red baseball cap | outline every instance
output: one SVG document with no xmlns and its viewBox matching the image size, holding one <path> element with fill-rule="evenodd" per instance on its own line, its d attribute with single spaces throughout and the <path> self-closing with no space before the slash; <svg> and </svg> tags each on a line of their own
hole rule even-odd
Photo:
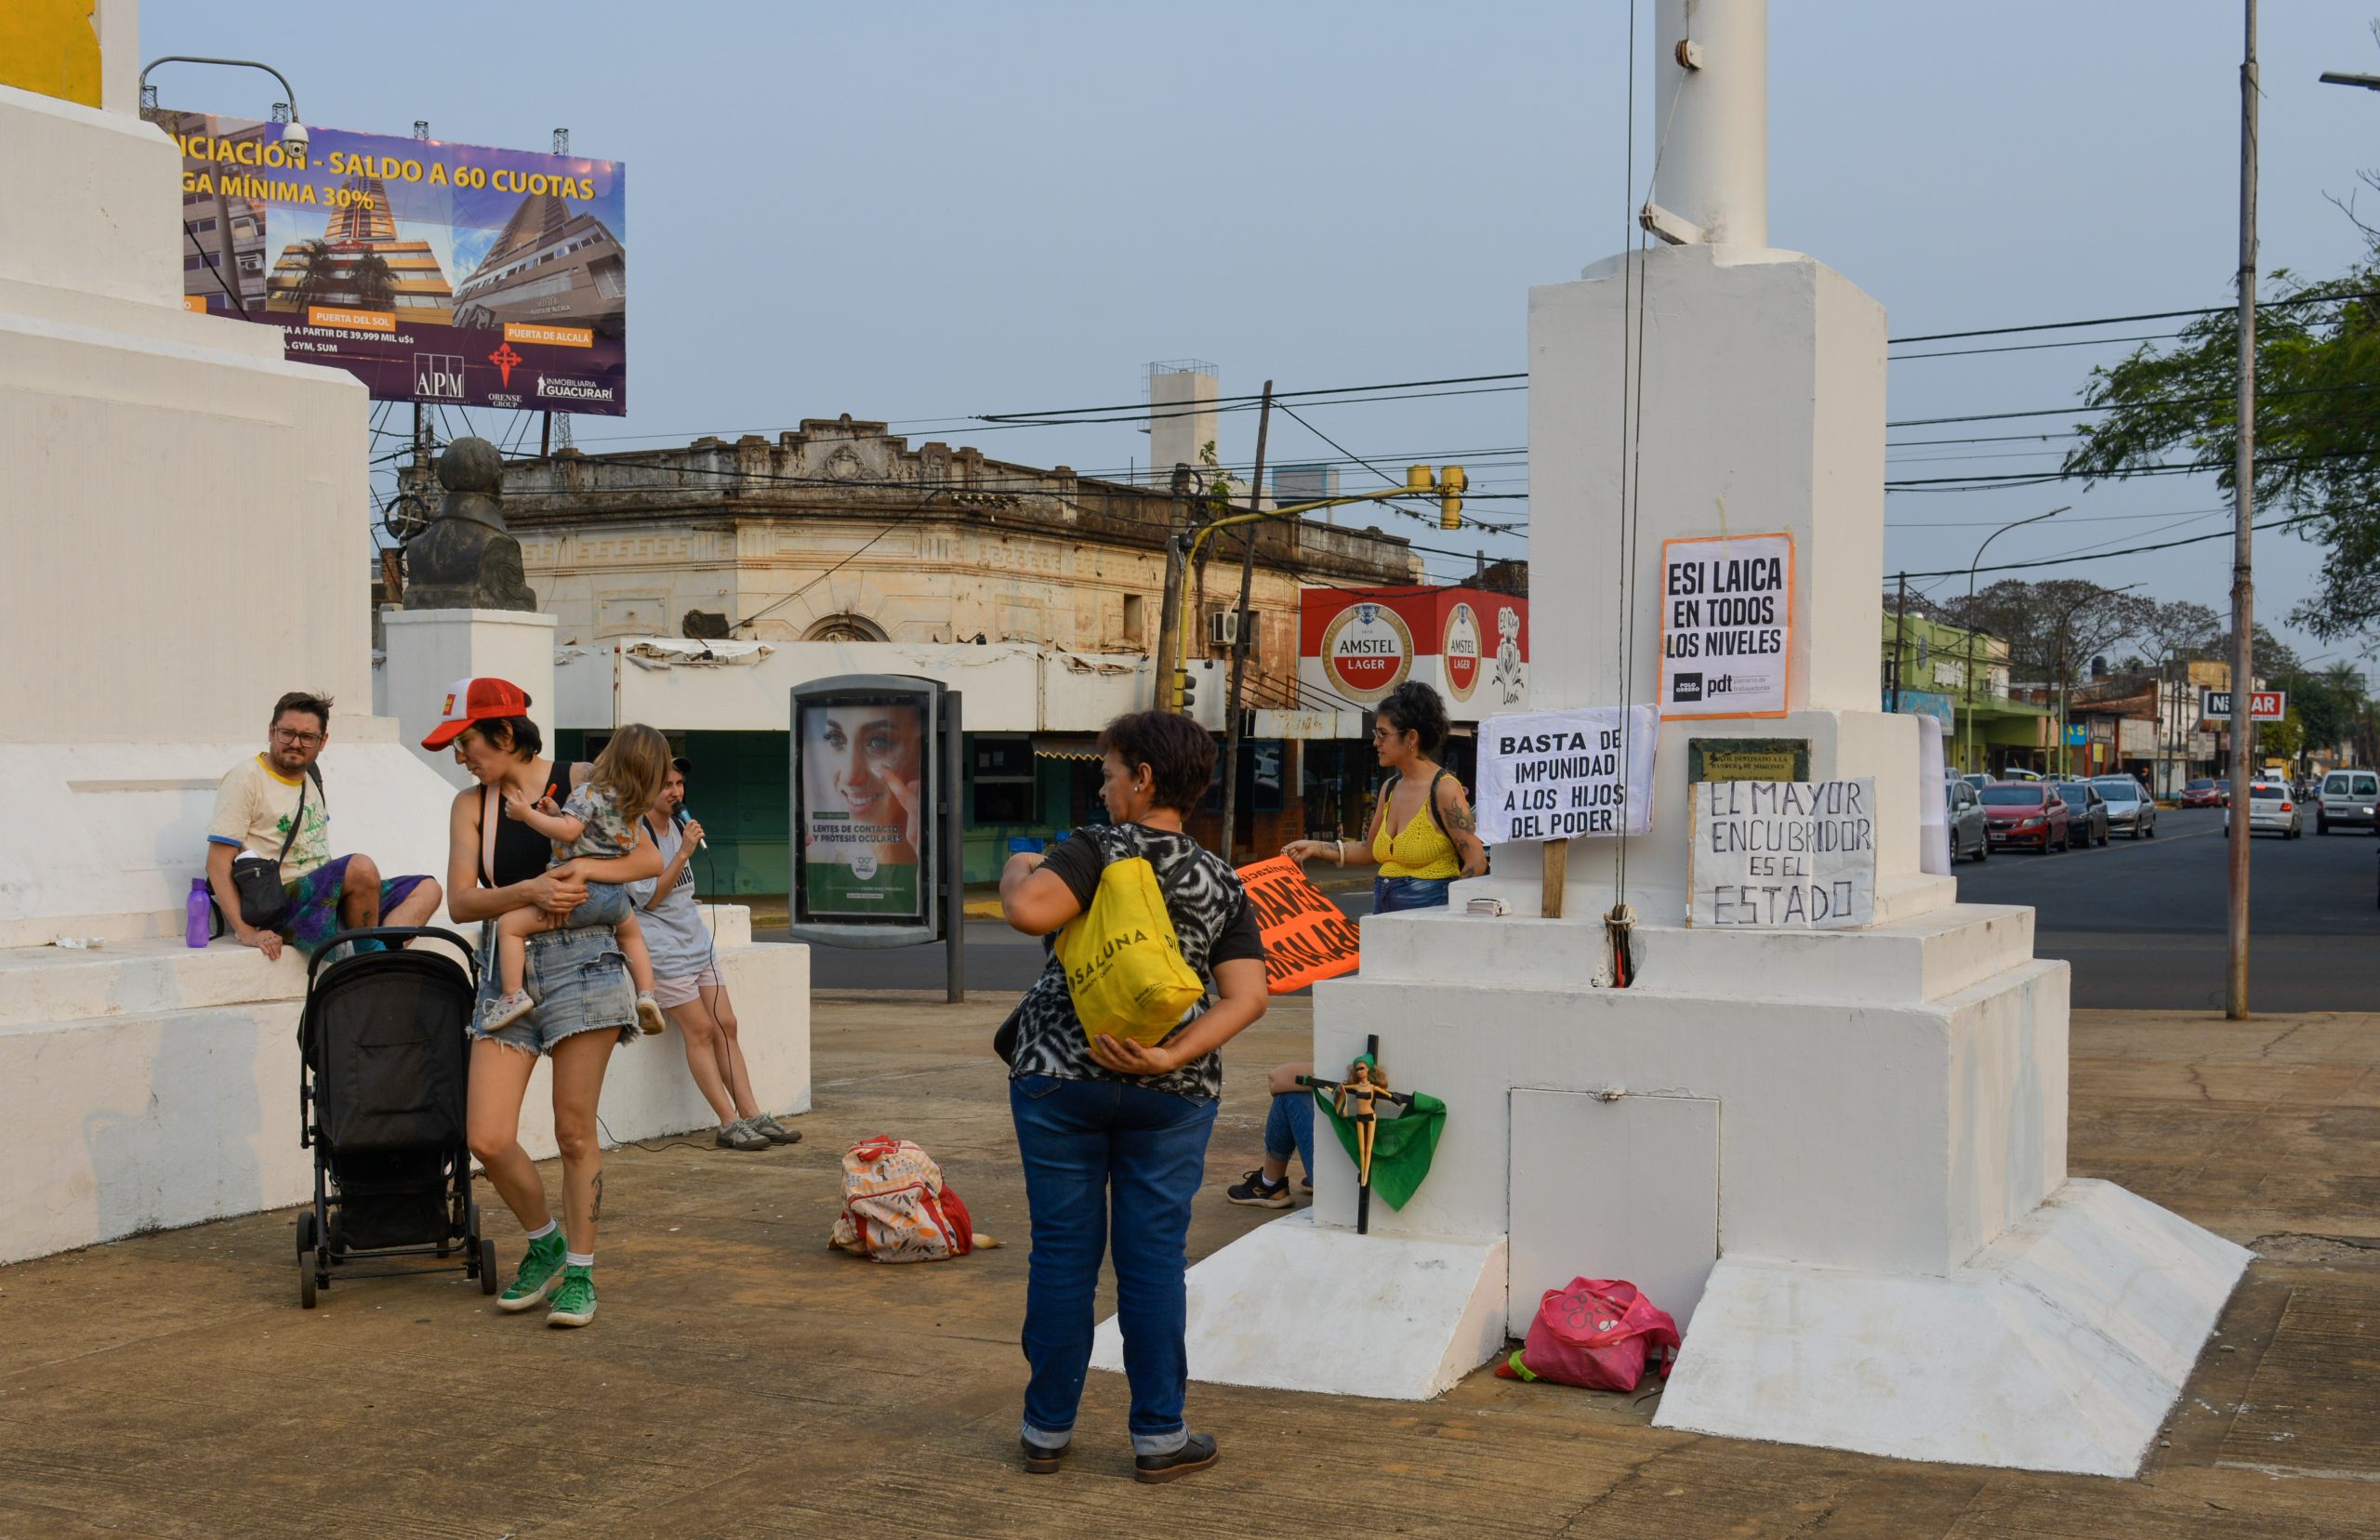
<svg viewBox="0 0 2380 1540">
<path fill-rule="evenodd" d="M 468 728 L 479 721 L 526 717 L 531 704 L 528 694 L 506 679 L 492 678 L 471 678 L 456 681 L 445 695 L 439 724 L 422 741 L 422 746 L 430 751 L 445 748 Z"/>
</svg>

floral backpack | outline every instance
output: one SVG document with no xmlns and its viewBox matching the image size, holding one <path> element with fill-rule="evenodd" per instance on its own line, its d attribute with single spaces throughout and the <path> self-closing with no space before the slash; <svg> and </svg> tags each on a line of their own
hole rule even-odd
<svg viewBox="0 0 2380 1540">
<path fill-rule="evenodd" d="M 845 1204 L 830 1232 L 829 1244 L 882 1262 L 916 1262 L 962 1257 L 976 1247 L 997 1245 L 997 1241 L 974 1233 L 971 1216 L 958 1194 L 945 1184 L 939 1165 L 913 1141 L 880 1135 L 850 1147 L 841 1160 Z"/>
</svg>

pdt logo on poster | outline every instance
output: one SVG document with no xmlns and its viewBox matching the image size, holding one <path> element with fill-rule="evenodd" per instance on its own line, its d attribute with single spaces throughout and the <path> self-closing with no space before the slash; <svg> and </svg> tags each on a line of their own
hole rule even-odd
<svg viewBox="0 0 2380 1540">
<path fill-rule="evenodd" d="M 1384 605 L 1368 602 L 1352 605 L 1329 623 L 1321 648 L 1322 658 L 1332 685 L 1361 704 L 1375 702 L 1404 680 L 1410 671 L 1415 652 L 1412 636 L 1403 617 Z"/>
</svg>

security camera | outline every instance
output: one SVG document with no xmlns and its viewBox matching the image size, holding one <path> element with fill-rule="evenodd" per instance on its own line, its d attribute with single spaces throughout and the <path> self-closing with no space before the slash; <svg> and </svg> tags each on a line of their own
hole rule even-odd
<svg viewBox="0 0 2380 1540">
<path fill-rule="evenodd" d="M 284 149 L 304 152 L 309 148 L 310 135 L 306 125 L 302 122 L 291 121 L 284 125 L 280 140 Z"/>
</svg>

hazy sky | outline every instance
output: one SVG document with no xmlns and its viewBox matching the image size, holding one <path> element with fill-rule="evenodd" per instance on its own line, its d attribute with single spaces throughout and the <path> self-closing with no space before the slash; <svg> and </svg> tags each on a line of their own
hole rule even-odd
<svg viewBox="0 0 2380 1540">
<path fill-rule="evenodd" d="M 1103 470 L 1146 463 L 1146 437 L 1130 425 L 986 431 L 971 415 L 1138 401 L 1147 362 L 1196 357 L 1219 363 L 1227 394 L 1499 373 L 1524 367 L 1525 294 L 1629 244 L 1652 137 L 1650 80 L 1639 60 L 1635 176 L 1624 170 L 1625 0 L 1424 6 L 1380 1 L 817 6 L 721 0 L 524 7 L 419 0 L 368 46 L 346 26 L 256 27 L 257 12 L 216 0 L 148 0 L 144 53 L 260 53 L 290 77 L 312 123 L 403 135 L 422 117 L 438 138 L 534 149 L 567 125 L 576 153 L 628 163 L 632 415 L 578 420 L 583 448 L 651 446 L 853 413 L 1023 463 Z M 2240 0 L 2004 0 L 1959 6 L 1896 0 L 1781 0 L 1771 13 L 1771 242 L 1822 258 L 1884 301 L 1895 336 L 2225 304 L 2236 261 Z M 2263 7 L 2263 266 L 2330 275 L 2359 254 L 2359 235 L 2330 203 L 2380 157 L 2380 94 L 2317 85 L 2323 68 L 2380 72 L 2371 0 L 2293 0 Z M 2210 479 L 2168 476 L 2090 491 L 2056 486 L 1889 497 L 1887 569 L 1962 569 L 1994 525 L 2066 502 L 2074 511 L 1996 543 L 1993 562 L 2219 531 L 2226 518 Z M 1478 491 L 1526 491 L 1526 436 L 1523 393 L 1316 407 L 1315 426 L 1380 465 L 1468 457 Z M 1894 419 L 2062 406 L 2120 346 L 2096 346 L 1895 362 Z M 2228 545 L 2220 541 L 2071 568 L 2071 573 L 2225 607 Z M 2054 467 L 2056 440 L 1893 449 L 1896 478 Z M 261 117 L 274 94 L 263 75 L 172 65 L 159 73 L 170 103 Z M 2316 549 L 2272 533 L 2259 536 L 2259 615 L 2276 625 L 2316 571 Z M 1520 537 L 1456 534 L 1375 515 L 1426 545 L 1518 555 Z M 2066 429 L 2058 417 L 1892 432 L 1892 441 Z M 1276 418 L 1275 462 L 1331 455 L 1297 424 Z M 1223 456 L 1251 455 L 1253 416 L 1225 417 Z M 1526 504 L 1477 501 L 1472 512 L 1526 522 Z"/>
</svg>

